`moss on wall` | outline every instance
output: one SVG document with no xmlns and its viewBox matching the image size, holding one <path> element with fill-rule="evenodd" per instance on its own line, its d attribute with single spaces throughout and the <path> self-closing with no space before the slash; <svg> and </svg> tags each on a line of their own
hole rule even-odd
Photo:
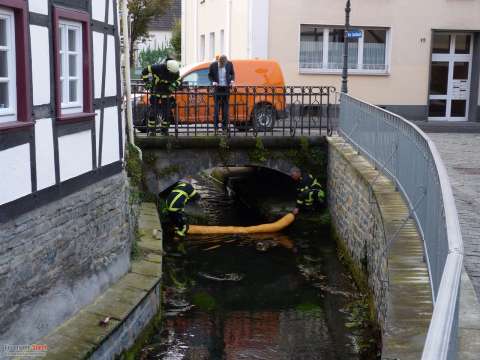
<svg viewBox="0 0 480 360">
<path fill-rule="evenodd" d="M 377 321 L 377 310 L 375 305 L 375 301 L 373 293 L 368 284 L 368 277 L 364 270 L 354 262 L 345 244 L 336 231 L 333 225 L 331 225 L 331 235 L 337 245 L 337 254 L 339 259 L 348 269 L 353 279 L 363 296 L 349 304 L 347 308 L 349 312 L 349 323 L 346 325 L 353 328 L 369 328 L 372 334 L 378 334 L 370 342 L 357 344 L 363 352 L 367 352 L 371 357 L 366 358 L 379 358 L 379 354 L 381 347 L 381 332 L 380 327 Z M 376 339 L 380 339 L 378 343 Z"/>
<path fill-rule="evenodd" d="M 325 183 L 327 174 L 326 173 L 326 166 L 327 162 L 326 149 L 318 146 L 311 146 L 307 138 L 303 136 L 300 140 L 300 146 L 297 148 L 293 148 L 283 152 L 280 157 L 293 163 L 293 164 L 301 169 L 309 172 L 323 183 Z"/>
<path fill-rule="evenodd" d="M 266 149 L 265 148 L 263 143 L 260 137 L 256 137 L 255 147 L 247 153 L 250 161 L 253 163 L 263 164 L 272 156 L 270 152 Z"/>
<path fill-rule="evenodd" d="M 162 315 L 161 307 L 159 310 L 150 321 L 148 325 L 144 329 L 136 339 L 134 345 L 128 350 L 124 352 L 119 356 L 119 360 L 136 360 L 142 358 L 141 355 L 142 350 L 149 342 L 151 338 L 161 331 Z"/>
<path fill-rule="evenodd" d="M 377 317 L 376 314 L 375 302 L 374 301 L 373 294 L 368 284 L 368 279 L 367 275 L 362 268 L 355 263 L 344 243 L 339 236 L 332 224 L 331 229 L 331 236 L 335 241 L 337 245 L 337 250 L 338 256 L 340 260 L 349 270 L 356 284 L 359 288 L 362 293 L 366 294 L 367 299 L 365 300 L 368 304 L 370 313 L 369 312 L 369 317 L 371 321 L 376 322 Z"/>
</svg>

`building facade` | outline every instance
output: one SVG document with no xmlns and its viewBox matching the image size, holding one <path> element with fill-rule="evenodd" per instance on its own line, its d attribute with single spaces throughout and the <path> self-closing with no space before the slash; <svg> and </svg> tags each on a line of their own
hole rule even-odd
<svg viewBox="0 0 480 360">
<path fill-rule="evenodd" d="M 155 18 L 148 24 L 148 37 L 139 41 L 136 47 L 137 53 L 144 49 L 150 48 L 151 49 L 164 48 L 170 46 L 171 38 L 172 40 L 173 29 L 177 21 L 180 21 L 181 15 L 181 0 L 171 0 L 170 6 L 169 6 L 164 15 Z"/>
<path fill-rule="evenodd" d="M 380 105 L 414 120 L 469 121 L 480 121 L 480 85 L 479 81 L 480 65 L 480 0 L 467 1 L 429 0 L 418 2 L 412 0 L 400 1 L 365 0 L 360 3 L 353 0 L 352 5 L 351 20 L 352 28 L 360 36 L 349 40 L 349 92 L 353 95 L 372 103 Z M 294 2 L 286 0 L 182 0 L 183 43 L 182 58 L 185 65 L 200 61 L 211 60 L 214 54 L 223 52 L 233 58 L 275 58 L 281 65 L 288 85 L 332 85 L 339 89 L 343 55 L 345 11 L 345 2 L 299 0 Z"/>
<path fill-rule="evenodd" d="M 0 339 L 12 344 L 25 343 L 38 339 L 82 307 L 128 270 L 131 239 L 129 226 L 128 185 L 123 167 L 124 147 L 120 65 L 120 42 L 116 0 L 0 0 L 0 294 Z"/>
</svg>

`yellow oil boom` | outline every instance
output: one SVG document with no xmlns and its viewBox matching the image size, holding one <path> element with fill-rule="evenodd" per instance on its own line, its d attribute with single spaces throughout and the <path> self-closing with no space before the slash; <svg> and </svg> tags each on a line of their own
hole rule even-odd
<svg viewBox="0 0 480 360">
<path fill-rule="evenodd" d="M 248 234 L 271 233 L 278 232 L 289 226 L 295 220 L 295 216 L 291 213 L 289 213 L 280 219 L 275 222 L 271 223 L 245 227 L 239 226 L 214 226 L 192 225 L 189 226 L 188 233 L 190 235 L 198 235 L 221 234 Z"/>
</svg>

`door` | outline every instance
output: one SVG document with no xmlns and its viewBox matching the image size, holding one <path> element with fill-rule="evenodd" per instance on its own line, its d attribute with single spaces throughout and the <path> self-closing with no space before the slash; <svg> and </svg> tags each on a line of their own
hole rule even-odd
<svg viewBox="0 0 480 360">
<path fill-rule="evenodd" d="M 470 94 L 473 39 L 473 34 L 469 33 L 454 33 L 436 32 L 433 34 L 432 59 L 430 75 L 429 100 L 429 120 L 458 121 L 466 121 L 468 117 Z"/>
</svg>

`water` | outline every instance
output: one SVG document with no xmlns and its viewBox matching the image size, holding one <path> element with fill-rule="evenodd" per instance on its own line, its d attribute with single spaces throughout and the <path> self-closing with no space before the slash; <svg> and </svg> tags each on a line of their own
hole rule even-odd
<svg viewBox="0 0 480 360">
<path fill-rule="evenodd" d="M 326 217 L 317 214 L 302 217 L 283 233 L 267 235 L 193 238 L 188 241 L 189 254 L 186 258 L 167 257 L 164 263 L 165 279 L 164 320 L 161 331 L 152 338 L 141 354 L 141 359 L 348 359 L 375 359 L 377 339 L 370 323 L 364 320 L 368 312 L 364 299 L 355 286 L 349 274 L 337 258 L 335 244 L 330 238 L 328 225 L 318 226 Z M 209 222 L 239 224 L 262 223 L 262 215 L 244 203 L 233 201 L 209 182 L 201 181 L 197 186 L 203 194 L 201 208 L 205 211 Z M 256 193 L 255 199 L 263 198 Z M 264 198 L 269 198 L 263 189 Z"/>
</svg>

